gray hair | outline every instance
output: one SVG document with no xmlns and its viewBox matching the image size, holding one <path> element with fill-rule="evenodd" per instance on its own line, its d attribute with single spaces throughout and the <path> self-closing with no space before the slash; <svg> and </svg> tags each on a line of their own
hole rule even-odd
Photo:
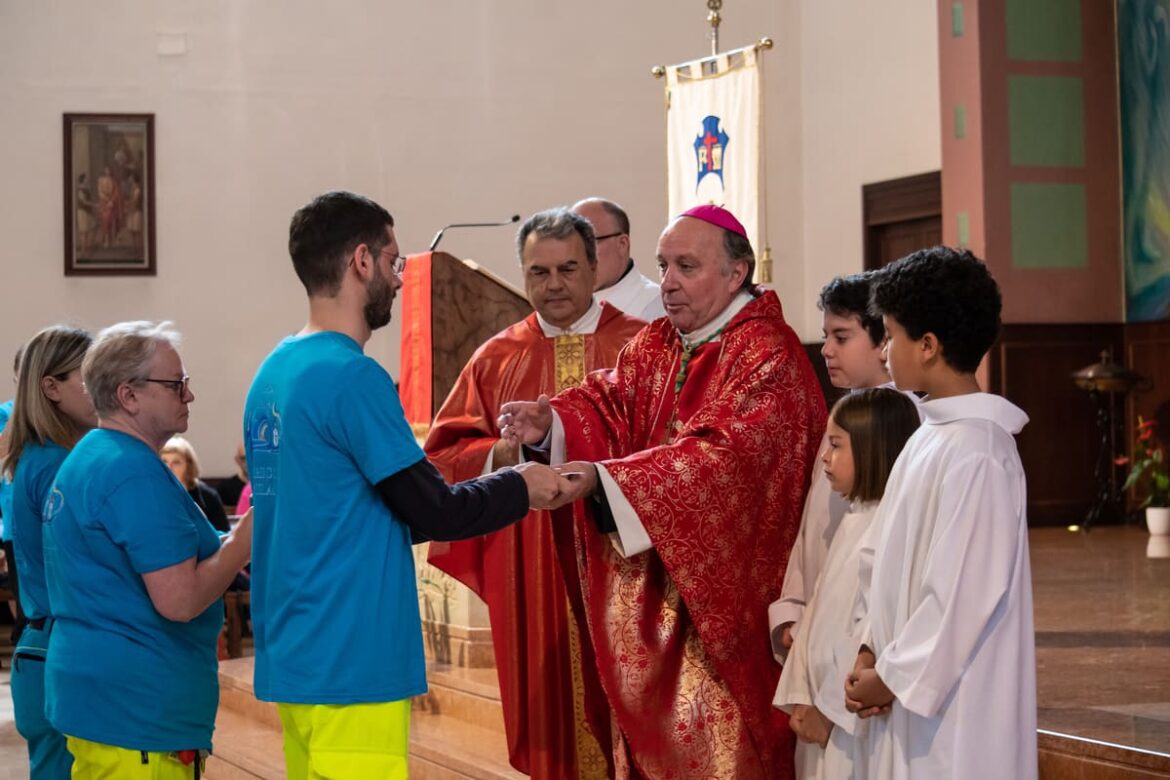
<svg viewBox="0 0 1170 780">
<path fill-rule="evenodd" d="M 582 239 L 589 265 L 594 268 L 597 262 L 595 233 L 591 224 L 588 220 L 564 207 L 560 207 L 536 213 L 527 219 L 518 231 L 517 238 L 518 257 L 522 264 L 524 246 L 529 235 L 535 233 L 539 238 L 568 239 L 575 231 Z"/>
<path fill-rule="evenodd" d="M 170 322 L 131 321 L 115 324 L 101 331 L 88 350 L 82 364 L 82 379 L 100 417 L 121 411 L 116 389 L 121 385 L 146 379 L 149 367 L 160 344 L 177 349 L 180 342 L 180 335 Z"/>
<path fill-rule="evenodd" d="M 751 289 L 754 284 L 753 278 L 756 259 L 750 241 L 746 238 L 729 230 L 723 229 L 723 246 L 727 259 L 724 265 L 725 275 L 730 275 L 735 262 L 744 261 L 747 265 L 747 272 L 740 289 L 744 290 Z"/>
</svg>

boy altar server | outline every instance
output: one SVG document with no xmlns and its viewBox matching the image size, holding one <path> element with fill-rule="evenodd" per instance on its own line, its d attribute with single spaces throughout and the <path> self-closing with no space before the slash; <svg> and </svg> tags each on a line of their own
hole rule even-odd
<svg viewBox="0 0 1170 780">
<path fill-rule="evenodd" d="M 821 351 L 833 387 L 854 390 L 892 385 L 885 363 L 885 333 L 881 317 L 868 311 L 873 271 L 834 278 L 823 287 L 818 302 L 821 311 L 824 341 Z M 822 469 L 814 468 L 797 538 L 789 558 L 780 595 L 768 608 L 769 628 L 774 656 L 777 662 L 783 664 L 827 556 L 829 546 L 848 509 L 848 502 L 831 489 Z"/>
<path fill-rule="evenodd" d="M 1024 475 L 1013 437 L 1028 422 L 1025 413 L 1001 397 L 980 392 L 974 372 L 998 334 L 1001 300 L 998 287 L 984 265 L 969 252 L 937 247 L 914 253 L 887 267 L 875 282 L 871 301 L 886 325 L 889 369 L 899 389 L 926 391 L 922 426 L 909 440 L 892 473 L 884 497 L 861 550 L 860 615 L 863 642 L 856 665 L 845 685 L 848 709 L 871 719 L 866 778 L 1010 778 L 1024 780 L 1037 777 L 1035 653 Z"/>
</svg>

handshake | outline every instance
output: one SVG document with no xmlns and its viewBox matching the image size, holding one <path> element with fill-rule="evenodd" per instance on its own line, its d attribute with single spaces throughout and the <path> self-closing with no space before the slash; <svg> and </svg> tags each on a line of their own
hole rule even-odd
<svg viewBox="0 0 1170 780">
<path fill-rule="evenodd" d="M 590 496 L 598 489 L 598 477 L 596 468 L 591 462 L 570 462 L 553 467 L 533 462 L 525 462 L 513 467 L 523 478 L 527 486 L 530 508 L 551 510 Z"/>
</svg>

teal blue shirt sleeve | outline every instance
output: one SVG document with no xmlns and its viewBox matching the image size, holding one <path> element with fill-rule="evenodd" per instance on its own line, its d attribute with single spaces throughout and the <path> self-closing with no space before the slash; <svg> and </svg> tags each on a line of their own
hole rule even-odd
<svg viewBox="0 0 1170 780">
<path fill-rule="evenodd" d="M 125 551 L 135 572 L 143 574 L 164 569 L 196 556 L 198 551 L 198 536 L 183 499 L 190 499 L 176 482 L 173 486 L 163 479 L 128 479 L 119 485 L 107 498 L 106 510 L 100 514 L 107 532 L 115 543 Z"/>
<path fill-rule="evenodd" d="M 416 463 L 425 457 L 406 420 L 397 391 L 388 373 L 371 358 L 354 362 L 341 380 L 344 384 L 334 405 L 330 423 L 330 431 L 343 451 L 349 453 L 358 469 L 370 484 L 375 485 L 384 479 Z"/>
</svg>

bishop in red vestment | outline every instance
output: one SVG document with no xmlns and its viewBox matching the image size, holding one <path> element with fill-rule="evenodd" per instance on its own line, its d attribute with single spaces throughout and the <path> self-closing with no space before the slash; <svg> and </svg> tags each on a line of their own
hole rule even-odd
<svg viewBox="0 0 1170 780">
<path fill-rule="evenodd" d="M 627 777 L 786 778 L 793 775 L 793 739 L 784 716 L 771 707 L 770 694 L 780 672 L 770 653 L 766 606 L 778 596 L 825 422 L 825 407 L 813 370 L 774 293 L 749 284 L 754 258 L 742 226 L 723 208 L 697 207 L 671 223 L 659 240 L 658 257 L 667 316 L 642 330 L 621 354 L 613 371 L 591 374 L 584 383 L 547 401 L 505 404 L 501 418 L 505 438 L 535 445 L 551 431 L 551 457 L 572 460 L 563 469 L 581 473 L 579 493 L 597 499 L 576 504 L 569 523 L 554 522 L 571 600 L 583 620 L 615 725 L 615 773 Z"/>
<path fill-rule="evenodd" d="M 609 716 L 591 654 L 570 619 L 567 593 L 554 545 L 551 519 L 547 511 L 533 511 L 521 522 L 499 532 L 468 541 L 432 544 L 429 561 L 469 586 L 488 604 L 511 764 L 536 778 L 606 777 L 611 774 Z M 534 215 L 521 229 L 520 252 L 528 296 L 537 311 L 484 343 L 470 359 L 435 420 L 424 449 L 448 480 L 468 479 L 517 461 L 516 447 L 501 442 L 496 420 L 502 402 L 519 397 L 536 397 L 580 384 L 588 371 L 614 366 L 620 349 L 646 324 L 592 298 L 595 241 L 589 224 L 582 218 L 562 210 Z"/>
</svg>

